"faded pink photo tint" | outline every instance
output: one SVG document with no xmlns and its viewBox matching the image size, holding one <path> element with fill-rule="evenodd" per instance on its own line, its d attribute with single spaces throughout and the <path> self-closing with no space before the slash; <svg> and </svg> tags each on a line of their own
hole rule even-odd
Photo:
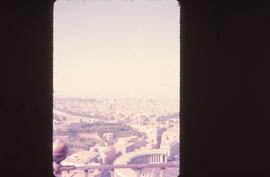
<svg viewBox="0 0 270 177">
<path fill-rule="evenodd" d="M 179 175 L 180 165 L 179 161 L 180 147 L 180 31 L 180 6 L 176 0 L 76 0 L 57 0 L 54 5 L 54 71 L 53 76 L 54 88 L 53 123 L 53 159 L 54 175 L 58 177 L 174 177 Z"/>
</svg>

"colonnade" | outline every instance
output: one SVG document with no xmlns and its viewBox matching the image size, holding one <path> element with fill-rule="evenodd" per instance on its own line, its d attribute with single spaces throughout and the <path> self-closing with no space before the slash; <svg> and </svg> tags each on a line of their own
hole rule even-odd
<svg viewBox="0 0 270 177">
<path fill-rule="evenodd" d="M 154 154 L 150 155 L 147 155 L 139 157 L 138 157 L 133 160 L 132 159 L 131 164 L 132 162 L 133 161 L 133 163 L 166 163 L 167 161 L 167 156 L 164 154 Z"/>
<path fill-rule="evenodd" d="M 144 158 L 147 158 L 148 163 L 166 163 L 167 161 L 166 155 L 162 154 L 151 154 L 153 155 L 144 156 Z"/>
</svg>

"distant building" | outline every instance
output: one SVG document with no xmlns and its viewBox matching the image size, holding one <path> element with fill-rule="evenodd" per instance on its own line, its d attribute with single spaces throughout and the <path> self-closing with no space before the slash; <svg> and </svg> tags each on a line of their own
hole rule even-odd
<svg viewBox="0 0 270 177">
<path fill-rule="evenodd" d="M 114 146 L 99 146 L 99 145 L 94 148 L 94 151 L 99 153 L 102 165 L 103 164 L 112 164 L 115 159 L 116 159 L 117 155 L 117 154 L 116 150 Z"/>
<path fill-rule="evenodd" d="M 105 137 L 106 141 L 112 141 L 114 138 L 114 134 L 111 132 L 107 132 L 109 133 L 104 133 L 103 136 Z"/>
<path fill-rule="evenodd" d="M 135 164 L 154 163 L 162 163 L 167 162 L 167 157 L 166 150 L 160 149 L 151 149 L 153 150 L 149 150 L 139 151 L 135 152 L 127 153 L 119 157 L 115 160 L 114 164 Z M 114 177 L 137 177 L 139 172 L 135 170 L 131 169 L 115 169 Z M 154 173 L 154 174 L 158 173 L 158 170 L 150 170 L 146 168 L 141 172 L 142 177 L 143 176 L 152 176 L 150 175 Z"/>
<path fill-rule="evenodd" d="M 148 143 L 152 144 L 153 148 L 159 148 L 161 142 L 161 138 L 162 130 L 159 126 L 155 125 L 149 125 L 151 126 L 146 126 L 142 128 L 141 127 L 141 131 L 145 133 L 147 135 L 147 139 Z"/>
<path fill-rule="evenodd" d="M 69 156 L 64 160 L 61 163 L 61 165 L 66 165 L 83 166 L 88 165 L 94 163 L 100 163 L 99 154 L 98 152 L 88 151 L 81 151 L 74 153 Z"/>
<path fill-rule="evenodd" d="M 114 144 L 116 145 L 114 145 L 117 151 L 120 151 L 122 155 L 123 154 L 128 153 L 140 148 L 143 146 L 144 146 L 148 143 L 145 140 L 141 139 L 139 139 L 135 136 L 130 136 L 132 137 L 119 138 L 117 143 Z"/>
<path fill-rule="evenodd" d="M 177 128 L 166 128 L 168 129 L 164 131 L 161 136 L 161 144 L 168 144 L 170 142 L 175 141 L 179 142 L 180 130 L 180 129 L 176 127 Z"/>
<path fill-rule="evenodd" d="M 61 163 L 61 165 L 66 166 L 73 166 L 77 167 L 91 165 L 99 165 L 101 164 L 101 160 L 98 152 L 90 151 L 79 151 L 69 156 L 64 160 Z M 80 170 L 72 170 L 72 172 L 68 173 L 67 171 L 63 171 L 61 176 L 64 177 L 76 176 L 77 177 L 83 177 L 85 176 L 84 171 Z M 101 177 L 101 171 L 96 169 L 91 169 L 93 170 L 89 170 L 89 176 L 94 177 Z"/>
<path fill-rule="evenodd" d="M 85 174 L 83 170 L 73 170 L 69 172 L 68 171 L 64 171 L 62 172 L 61 177 L 85 177 Z M 99 170 L 92 170 L 94 169 L 88 171 L 90 177 L 103 177 L 102 174 L 103 173 Z"/>
<path fill-rule="evenodd" d="M 180 130 L 176 125 L 175 127 L 171 127 L 164 131 L 161 137 L 161 141 L 160 148 L 165 149 L 167 150 L 168 158 L 171 159 L 175 156 L 179 156 L 180 145 L 179 142 L 179 130 Z"/>
<path fill-rule="evenodd" d="M 173 141 L 175 142 L 171 142 L 167 144 L 161 144 L 161 147 L 159 148 L 166 150 L 166 151 L 168 155 L 168 159 L 170 160 L 174 158 L 175 156 L 179 156 L 179 152 L 180 146 L 179 142 Z"/>
</svg>

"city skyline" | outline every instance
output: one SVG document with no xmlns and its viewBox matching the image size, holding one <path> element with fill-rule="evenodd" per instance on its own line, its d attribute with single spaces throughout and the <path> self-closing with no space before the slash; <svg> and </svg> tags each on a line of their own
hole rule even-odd
<svg viewBox="0 0 270 177">
<path fill-rule="evenodd" d="M 180 79 L 180 45 L 179 30 L 180 26 L 179 21 L 179 7 L 178 2 L 173 0 L 169 1 L 104 1 L 73 1 L 59 0 L 55 2 L 54 11 L 54 96 L 77 97 L 128 97 L 151 98 L 170 98 L 179 99 Z"/>
</svg>

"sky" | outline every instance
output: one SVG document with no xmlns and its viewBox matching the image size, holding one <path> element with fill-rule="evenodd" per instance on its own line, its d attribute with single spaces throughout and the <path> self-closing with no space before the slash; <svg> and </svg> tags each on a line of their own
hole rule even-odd
<svg viewBox="0 0 270 177">
<path fill-rule="evenodd" d="M 180 26 L 179 22 L 180 12 L 180 8 L 176 0 L 57 0 L 54 5 L 54 81 L 54 96 L 79 97 L 128 97 L 151 98 L 170 98 L 179 99 L 180 75 L 180 45 L 179 32 Z"/>
</svg>

